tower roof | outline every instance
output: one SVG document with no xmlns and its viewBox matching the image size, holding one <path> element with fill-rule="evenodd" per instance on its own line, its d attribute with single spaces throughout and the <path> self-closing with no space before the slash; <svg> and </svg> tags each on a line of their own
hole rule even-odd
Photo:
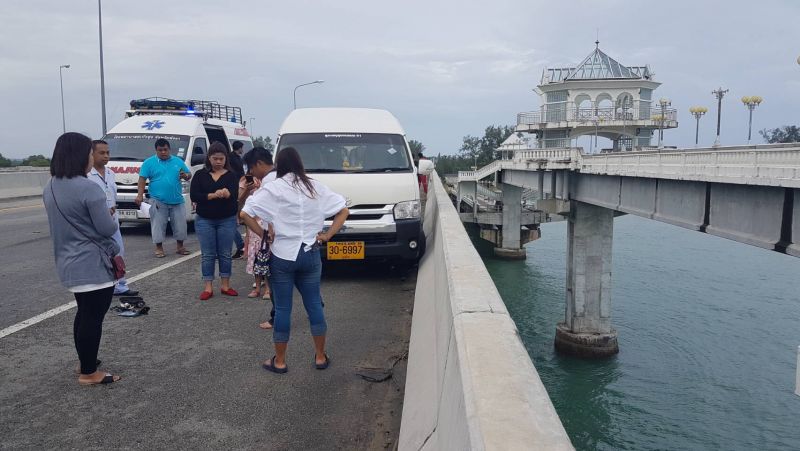
<svg viewBox="0 0 800 451">
<path fill-rule="evenodd" d="M 648 66 L 624 66 L 600 50 L 598 46 L 594 51 L 583 60 L 577 67 L 557 68 L 548 68 L 543 75 L 542 83 L 557 83 L 576 80 L 597 80 L 620 79 L 642 79 L 651 80 L 651 74 Z"/>
</svg>

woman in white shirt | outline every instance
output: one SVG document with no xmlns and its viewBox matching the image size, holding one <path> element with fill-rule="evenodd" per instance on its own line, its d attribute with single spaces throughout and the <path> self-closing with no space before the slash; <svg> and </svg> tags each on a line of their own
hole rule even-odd
<svg viewBox="0 0 800 451">
<path fill-rule="evenodd" d="M 262 365 L 266 370 L 278 373 L 287 373 L 286 352 L 290 333 L 293 287 L 297 286 L 309 318 L 315 349 L 315 367 L 320 370 L 328 368 L 330 360 L 325 352 L 325 337 L 327 326 L 324 315 L 320 290 L 321 268 L 320 246 L 331 239 L 340 229 L 349 213 L 344 197 L 332 191 L 326 186 L 306 175 L 301 158 L 294 148 L 289 147 L 281 150 L 275 159 L 276 179 L 269 182 L 265 179 L 260 189 L 248 198 L 240 216 L 244 223 L 258 236 L 263 236 L 263 230 L 255 218 L 260 218 L 266 223 L 271 223 L 274 230 L 274 238 L 271 246 L 270 277 L 276 314 L 273 335 L 276 355 Z M 334 219 L 330 228 L 323 232 L 324 220 L 333 215 Z"/>
</svg>

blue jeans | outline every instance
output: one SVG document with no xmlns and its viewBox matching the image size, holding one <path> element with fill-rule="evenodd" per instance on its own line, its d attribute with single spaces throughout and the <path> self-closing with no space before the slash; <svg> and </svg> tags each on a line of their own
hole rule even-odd
<svg viewBox="0 0 800 451">
<path fill-rule="evenodd" d="M 219 274 L 221 278 L 229 278 L 231 274 L 231 249 L 236 223 L 235 216 L 219 219 L 204 218 L 198 215 L 195 219 L 195 228 L 201 250 L 201 269 L 203 281 L 214 281 L 215 265 L 219 260 Z"/>
<path fill-rule="evenodd" d="M 240 251 L 244 249 L 244 241 L 242 235 L 240 231 L 240 228 L 237 223 L 237 225 L 235 229 L 234 242 L 236 246 L 236 251 Z"/>
<path fill-rule="evenodd" d="M 327 327 L 323 310 L 320 287 L 322 266 L 319 248 L 305 252 L 302 245 L 295 261 L 283 260 L 272 254 L 270 268 L 270 280 L 272 288 L 272 297 L 275 303 L 275 314 L 273 338 L 275 343 L 285 343 L 289 342 L 293 293 L 293 288 L 296 287 L 300 293 L 309 319 L 312 336 L 325 336 Z"/>
<path fill-rule="evenodd" d="M 166 228 L 168 223 L 171 225 L 173 237 L 178 241 L 185 241 L 187 237 L 186 209 L 184 203 L 178 204 L 166 204 L 154 198 L 148 200 L 151 206 L 149 213 L 150 214 L 151 232 L 153 243 L 158 245 L 165 241 Z"/>
</svg>

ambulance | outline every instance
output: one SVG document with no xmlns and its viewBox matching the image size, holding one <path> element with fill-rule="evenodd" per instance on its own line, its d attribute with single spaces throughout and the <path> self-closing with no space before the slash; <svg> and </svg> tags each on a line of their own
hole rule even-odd
<svg viewBox="0 0 800 451">
<path fill-rule="evenodd" d="M 396 117 L 386 110 L 359 108 L 306 108 L 293 110 L 281 125 L 276 146 L 278 156 L 283 148 L 292 147 L 297 150 L 309 175 L 346 197 L 350 214 L 341 230 L 327 244 L 322 257 L 327 260 L 386 260 L 414 263 L 425 253 L 426 241 L 422 226 L 423 217 L 418 175 L 430 175 L 434 168 L 432 161 L 422 159 L 416 164 L 407 142 L 404 130 Z M 325 223 L 325 228 L 331 225 L 330 217 Z"/>
<path fill-rule="evenodd" d="M 193 100 L 177 100 L 155 97 L 142 99 L 132 100 L 123 120 L 111 129 L 103 138 L 109 144 L 110 152 L 109 168 L 115 172 L 118 195 L 117 200 L 117 210 L 120 222 L 145 222 L 150 221 L 135 203 L 140 168 L 144 160 L 155 155 L 155 141 L 160 138 L 168 140 L 173 155 L 184 160 L 193 173 L 203 167 L 209 146 L 215 142 L 222 142 L 230 151 L 235 140 L 242 142 L 245 153 L 254 147 L 239 107 L 226 106 L 213 101 Z M 190 181 L 182 181 L 183 196 L 187 206 L 187 221 L 193 221 L 195 213 L 189 197 Z M 145 187 L 145 201 L 149 196 Z"/>
</svg>

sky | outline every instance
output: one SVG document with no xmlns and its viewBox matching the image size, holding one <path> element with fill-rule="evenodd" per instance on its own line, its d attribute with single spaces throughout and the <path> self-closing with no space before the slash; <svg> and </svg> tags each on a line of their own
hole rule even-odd
<svg viewBox="0 0 800 451">
<path fill-rule="evenodd" d="M 294 86 L 321 78 L 326 82 L 297 89 L 297 107 L 347 106 L 389 109 L 401 120 L 409 139 L 422 141 L 429 155 L 457 153 L 464 135 L 481 136 L 487 125 L 514 125 L 517 112 L 537 110 L 540 101 L 533 91 L 545 67 L 577 65 L 592 51 L 599 34 L 600 48 L 625 66 L 649 65 L 661 85 L 654 97 L 668 97 L 679 113 L 680 128 L 664 132 L 666 145 L 693 146 L 695 129 L 688 107 L 699 104 L 710 108 L 700 125 L 701 144 L 714 142 L 716 106 L 711 91 L 719 86 L 730 90 L 722 109 L 722 145 L 744 144 L 747 136 L 747 111 L 739 99 L 746 95 L 761 95 L 765 101 L 755 110 L 753 130 L 800 123 L 800 25 L 800 0 L 659 1 L 639 0 L 493 0 L 407 0 L 396 2 L 358 0 L 269 2 L 265 1 L 103 0 L 103 25 L 107 120 L 109 129 L 122 119 L 130 99 L 154 96 L 207 99 L 241 107 L 252 134 L 274 136 L 291 107 Z M 97 2 L 93 0 L 1 0 L 0 15 L 0 153 L 13 159 L 39 153 L 49 156 L 62 127 L 58 66 L 71 64 L 63 73 L 66 128 L 97 138 L 102 136 Z"/>
</svg>

